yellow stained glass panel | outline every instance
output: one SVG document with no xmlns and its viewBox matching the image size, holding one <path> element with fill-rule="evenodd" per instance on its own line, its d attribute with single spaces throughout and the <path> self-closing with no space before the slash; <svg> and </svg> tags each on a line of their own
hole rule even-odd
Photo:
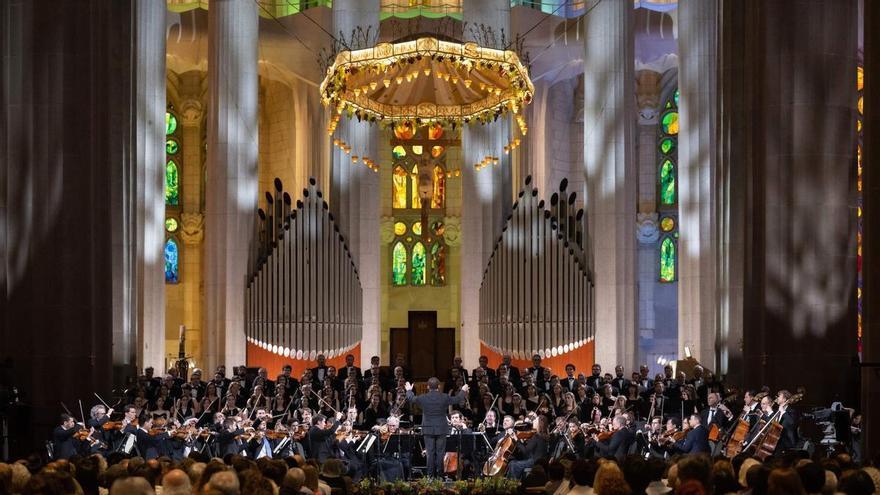
<svg viewBox="0 0 880 495">
<path fill-rule="evenodd" d="M 407 172 L 401 167 L 399 166 L 394 169 L 392 180 L 392 208 L 407 208 Z"/>
</svg>

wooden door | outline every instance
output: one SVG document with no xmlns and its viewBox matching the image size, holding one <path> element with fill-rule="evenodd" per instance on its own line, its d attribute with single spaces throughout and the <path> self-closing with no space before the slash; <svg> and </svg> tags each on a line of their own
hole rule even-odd
<svg viewBox="0 0 880 495">
<path fill-rule="evenodd" d="M 392 362 L 397 354 L 404 354 L 406 364 L 410 369 L 414 380 L 423 381 L 435 376 L 444 381 L 448 370 L 451 365 L 455 352 L 455 328 L 436 328 L 437 315 L 435 311 L 410 311 L 408 318 L 409 328 L 390 328 L 390 353 Z"/>
</svg>

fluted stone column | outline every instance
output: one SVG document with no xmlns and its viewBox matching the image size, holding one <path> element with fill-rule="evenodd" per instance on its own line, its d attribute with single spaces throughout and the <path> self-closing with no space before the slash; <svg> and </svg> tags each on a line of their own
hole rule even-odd
<svg viewBox="0 0 880 495">
<path fill-rule="evenodd" d="M 205 255 L 205 295 L 208 342 L 205 365 L 212 367 L 218 364 L 240 365 L 245 363 L 244 294 L 249 245 L 257 206 L 258 56 L 258 26 L 257 5 L 249 0 L 212 0 L 209 11 L 208 79 L 209 83 Z"/>
<path fill-rule="evenodd" d="M 496 238 L 500 234 L 506 212 L 510 209 L 512 201 L 510 178 L 510 155 L 504 155 L 502 151 L 508 140 L 509 128 L 506 117 L 490 124 L 466 126 L 462 131 L 462 196 L 467 199 L 467 204 L 463 205 L 461 221 L 462 237 L 462 253 L 469 253 L 461 259 L 461 309 L 460 354 L 466 367 L 477 367 L 480 353 L 479 328 L 479 292 L 483 271 L 490 255 Z M 482 24 L 491 28 L 500 41 L 500 32 L 510 33 L 510 2 L 506 0 L 483 0 L 463 3 L 463 16 L 470 27 Z M 481 162 L 486 155 L 499 156 L 499 163 L 476 172 L 473 165 Z M 469 39 L 470 32 L 465 32 L 466 41 L 478 41 Z"/>
<path fill-rule="evenodd" d="M 680 130 L 678 142 L 678 166 L 679 238 L 678 261 L 679 325 L 678 356 L 684 358 L 684 347 L 688 346 L 693 357 L 711 369 L 717 369 L 715 345 L 717 324 L 716 243 L 715 221 L 716 135 L 717 104 L 716 89 L 718 0 L 682 0 L 678 6 L 679 84 L 680 98 L 679 102 Z"/>
<path fill-rule="evenodd" d="M 182 130 L 183 170 L 181 185 L 183 210 L 180 215 L 180 237 L 184 245 L 181 258 L 181 279 L 183 287 L 183 319 L 180 323 L 186 327 L 186 349 L 188 355 L 192 355 L 198 367 L 203 363 L 204 321 L 203 281 L 205 217 L 202 207 L 204 203 L 201 195 L 203 143 L 202 144 L 203 105 L 194 93 L 182 102 L 179 109 L 179 118 Z M 203 73 L 197 73 L 190 82 L 197 88 L 201 87 Z M 175 335 L 168 334 L 169 340 Z"/>
<path fill-rule="evenodd" d="M 138 23 L 134 33 L 135 66 L 134 72 L 137 83 L 135 94 L 137 117 L 134 121 L 135 157 L 139 179 L 143 186 L 137 189 L 137 210 L 138 234 L 141 240 L 138 244 L 138 268 L 141 287 L 139 305 L 141 352 L 138 362 L 141 367 L 153 366 L 160 374 L 165 368 L 165 328 L 164 231 L 165 208 L 164 199 L 165 131 L 164 123 L 166 92 L 165 49 L 165 6 L 160 2 L 138 2 L 133 5 Z"/>
<path fill-rule="evenodd" d="M 338 124 L 336 135 L 353 147 L 350 155 L 333 147 L 331 170 L 331 208 L 340 218 L 358 267 L 363 294 L 363 332 L 361 344 L 361 366 L 368 366 L 372 355 L 381 355 L 381 313 L 380 254 L 379 226 L 380 211 L 379 175 L 366 167 L 362 162 L 351 163 L 351 155 L 365 156 L 380 162 L 384 157 L 376 156 L 378 133 L 377 126 L 343 117 Z M 379 0 L 334 0 L 333 5 L 333 36 L 341 36 L 350 44 L 352 32 L 358 27 L 374 36 L 378 35 L 380 6 Z"/>
<path fill-rule="evenodd" d="M 586 7 L 591 13 L 584 18 L 584 73 L 585 77 L 584 124 L 584 165 L 589 244 L 595 280 L 595 361 L 607 369 L 621 363 L 628 369 L 634 369 L 637 342 L 635 318 L 635 261 L 636 241 L 633 225 L 636 215 L 636 189 L 637 171 L 635 165 L 634 139 L 635 111 L 633 41 L 630 31 L 633 6 L 628 0 L 589 0 Z"/>
</svg>

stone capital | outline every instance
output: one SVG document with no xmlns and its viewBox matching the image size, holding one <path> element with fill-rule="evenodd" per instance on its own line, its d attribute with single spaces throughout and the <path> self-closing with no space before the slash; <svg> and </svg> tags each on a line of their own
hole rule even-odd
<svg viewBox="0 0 880 495">
<path fill-rule="evenodd" d="M 182 212 L 180 216 L 181 223 L 180 236 L 186 245 L 197 245 L 201 243 L 204 237 L 204 227 L 205 219 L 203 214 L 199 212 Z"/>
<path fill-rule="evenodd" d="M 639 125 L 648 125 L 657 124 L 660 104 L 661 82 L 662 74 L 648 69 L 636 71 L 636 92 L 639 120 Z"/>
<path fill-rule="evenodd" d="M 448 246 L 461 246 L 461 218 L 457 216 L 448 216 L 444 218 L 444 238 Z"/>
<path fill-rule="evenodd" d="M 179 113 L 181 124 L 186 127 L 196 127 L 200 125 L 203 113 L 203 104 L 197 99 L 192 98 L 184 100 L 181 104 Z"/>
<path fill-rule="evenodd" d="M 636 237 L 640 244 L 649 244 L 656 243 L 659 239 L 659 216 L 657 212 L 650 212 L 646 213 L 637 213 Z"/>
</svg>

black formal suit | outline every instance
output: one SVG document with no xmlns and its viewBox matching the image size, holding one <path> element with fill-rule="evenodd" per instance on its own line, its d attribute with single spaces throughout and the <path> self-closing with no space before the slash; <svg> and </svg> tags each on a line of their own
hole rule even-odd
<svg viewBox="0 0 880 495">
<path fill-rule="evenodd" d="M 706 427 L 701 424 L 694 428 L 690 429 L 687 433 L 686 438 L 675 443 L 675 446 L 677 450 L 683 453 L 689 454 L 706 453 L 710 452 L 708 437 L 708 431 Z"/>
<path fill-rule="evenodd" d="M 350 367 L 343 367 L 339 368 L 337 374 L 340 379 L 344 382 L 348 378 L 350 374 L 354 377 L 359 386 L 363 379 L 363 375 L 360 368 L 356 366 L 352 366 Z"/>
<path fill-rule="evenodd" d="M 596 450 L 599 455 L 603 457 L 612 456 L 621 461 L 627 455 L 630 447 L 635 440 L 634 435 L 630 429 L 624 427 L 616 431 L 609 440 L 595 443 Z"/>
<path fill-rule="evenodd" d="M 247 446 L 245 442 L 240 439 L 236 439 L 236 437 L 244 434 L 244 430 L 240 428 L 230 432 L 224 427 L 222 431 L 217 436 L 218 451 L 218 456 L 222 458 L 230 454 L 235 455 L 245 450 Z"/>
<path fill-rule="evenodd" d="M 781 452 L 792 449 L 798 446 L 798 432 L 797 434 L 798 417 L 797 412 L 789 408 L 777 420 L 783 427 L 777 447 L 776 451 Z"/>
<path fill-rule="evenodd" d="M 560 385 L 566 390 L 572 392 L 576 390 L 578 383 L 577 378 L 573 376 L 571 377 L 566 376 L 566 377 L 560 379 Z"/>
<path fill-rule="evenodd" d="M 317 366 L 311 369 L 312 376 L 313 380 L 319 383 L 323 386 L 324 381 L 327 375 L 327 368 L 329 368 L 325 365 L 323 366 Z"/>
<path fill-rule="evenodd" d="M 723 431 L 728 426 L 730 421 L 721 409 L 716 408 L 712 415 L 711 421 L 709 420 L 710 412 L 712 412 L 710 408 L 706 408 L 700 412 L 701 424 L 710 429 L 712 424 L 717 425 L 719 429 Z"/>
<path fill-rule="evenodd" d="M 547 440 L 543 435 L 535 434 L 523 443 L 518 443 L 515 449 L 514 454 L 515 459 L 510 461 L 507 476 L 513 479 L 521 479 L 524 473 L 525 469 L 531 468 L 537 460 L 547 456 L 548 452 L 548 445 Z"/>
<path fill-rule="evenodd" d="M 600 375 L 592 375 L 586 378 L 586 382 L 589 387 L 598 392 L 604 384 L 603 377 Z"/>
<path fill-rule="evenodd" d="M 163 432 L 158 435 L 150 435 L 147 431 L 142 428 L 137 428 L 135 434 L 137 441 L 138 450 L 140 451 L 141 456 L 148 460 L 154 459 L 167 454 L 164 443 L 169 438 L 168 434 Z"/>
<path fill-rule="evenodd" d="M 68 459 L 77 453 L 80 442 L 73 437 L 75 433 L 81 429 L 80 425 L 76 425 L 69 429 L 65 429 L 60 425 L 55 428 L 53 432 L 54 454 L 54 459 Z"/>
<path fill-rule="evenodd" d="M 416 397 L 410 389 L 407 393 L 407 399 L 413 404 L 419 405 L 422 410 L 422 433 L 424 437 L 427 454 L 428 476 L 435 476 L 443 472 L 442 464 L 445 453 L 446 436 L 449 430 L 447 419 L 448 406 L 462 404 L 466 398 L 465 391 L 460 391 L 456 396 L 452 397 L 435 390 Z"/>
<path fill-rule="evenodd" d="M 335 434 L 339 425 L 338 421 L 333 421 L 331 428 L 320 428 L 314 425 L 310 427 L 307 433 L 307 440 L 309 457 L 317 460 L 322 464 L 329 458 L 334 458 L 332 443 L 335 439 Z"/>
<path fill-rule="evenodd" d="M 544 379 L 544 367 L 540 366 L 536 367 L 532 366 L 527 369 L 527 373 L 532 375 L 534 383 L 537 385 L 543 384 L 545 380 Z"/>
<path fill-rule="evenodd" d="M 611 380 L 612 387 L 616 389 L 621 393 L 626 393 L 627 388 L 631 382 L 623 377 L 616 377 Z"/>
</svg>

